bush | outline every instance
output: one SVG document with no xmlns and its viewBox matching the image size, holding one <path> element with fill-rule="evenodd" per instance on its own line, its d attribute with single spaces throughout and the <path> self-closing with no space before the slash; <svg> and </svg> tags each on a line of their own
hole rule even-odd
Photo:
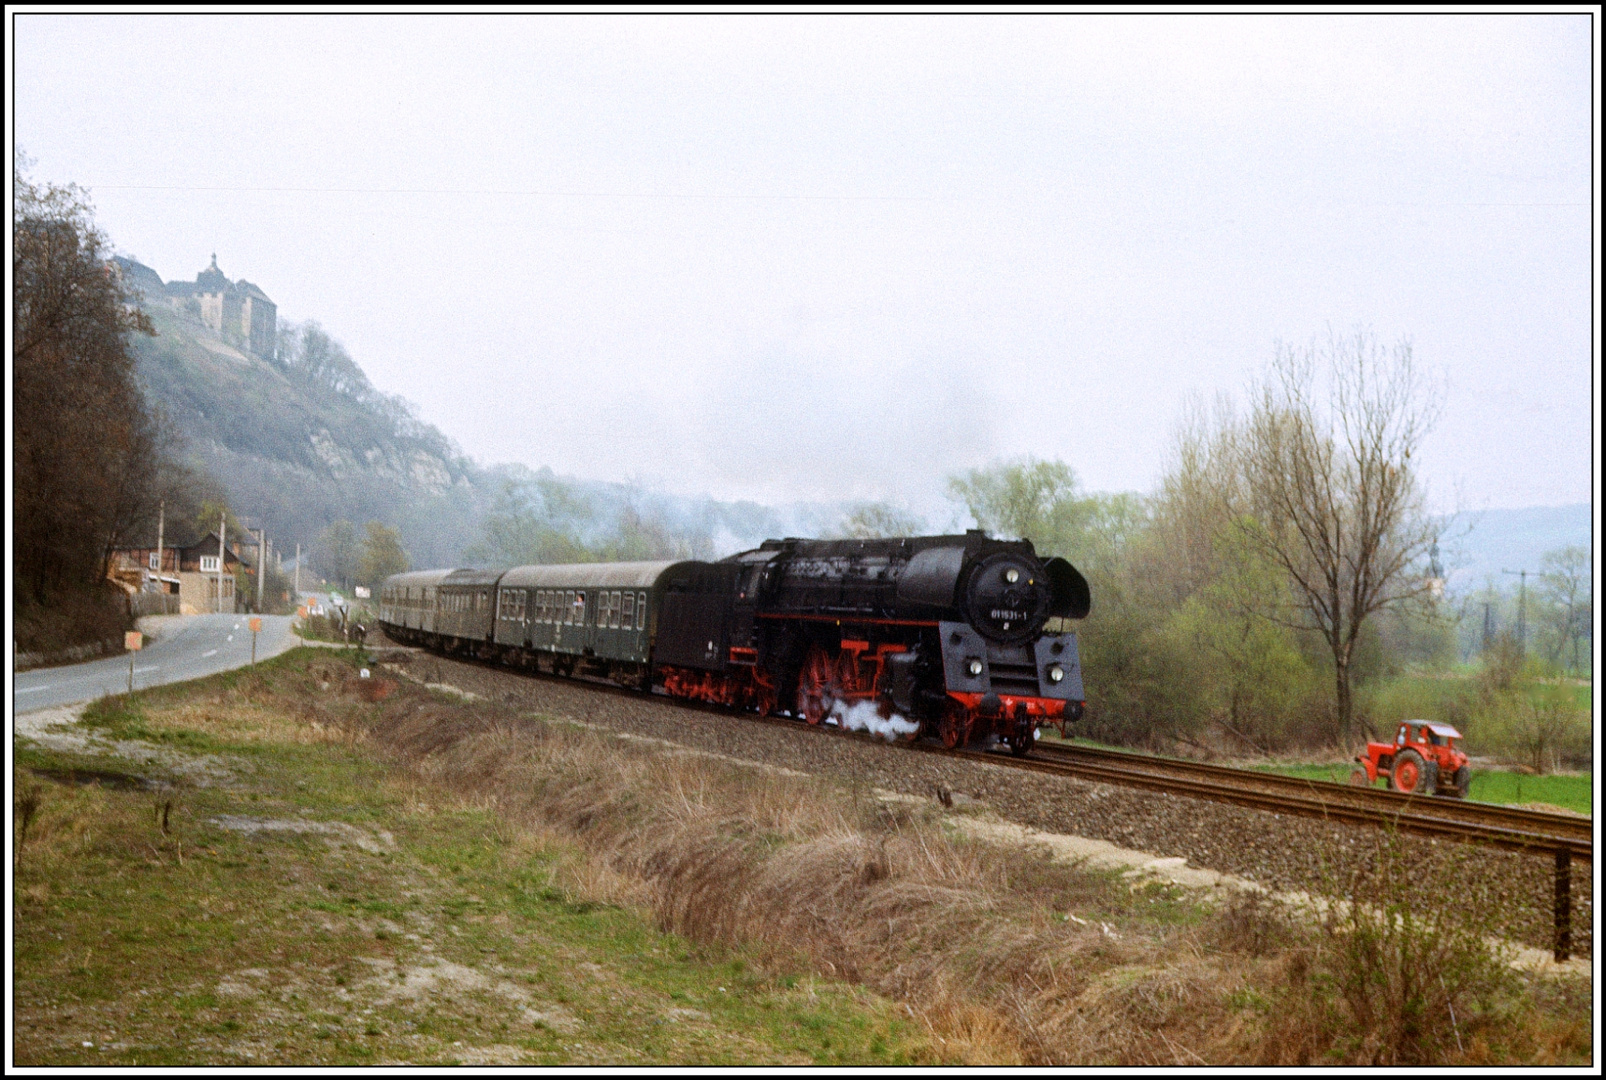
<svg viewBox="0 0 1606 1080">
<path fill-rule="evenodd" d="M 1447 723 L 1470 736 L 1474 726 L 1474 713 L 1477 703 L 1476 690 L 1463 680 L 1405 675 L 1368 684 L 1357 692 L 1357 716 L 1381 737 L 1390 737 L 1399 722 L 1408 719 L 1423 719 Z"/>
<path fill-rule="evenodd" d="M 1278 1064 L 1336 1062 L 1353 1065 L 1394 1066 L 1442 1063 L 1464 1055 L 1475 1040 L 1506 1027 L 1517 1004 L 1518 979 L 1505 958 L 1491 952 L 1489 930 L 1476 911 L 1462 909 L 1449 900 L 1425 910 L 1412 902 L 1425 892 L 1450 897 L 1450 889 L 1423 891 L 1415 881 L 1422 869 L 1406 860 L 1396 836 L 1383 837 L 1373 864 L 1329 891 L 1319 929 L 1310 943 L 1288 955 L 1279 1030 L 1269 1045 L 1292 1058 Z"/>
<path fill-rule="evenodd" d="M 68 591 L 56 594 L 43 604 L 29 603 L 19 593 L 15 610 L 14 636 L 18 652 L 50 655 L 66 649 L 108 643 L 120 645 L 122 634 L 133 626 L 125 596 L 121 590 L 109 586 Z"/>
<path fill-rule="evenodd" d="M 1541 774 L 1559 767 L 1563 763 L 1589 762 L 1591 749 L 1591 728 L 1588 714 L 1575 704 L 1571 690 L 1563 685 L 1528 682 L 1511 691 L 1492 696 L 1482 702 L 1475 722 L 1479 747 L 1513 761 L 1526 765 Z"/>
</svg>

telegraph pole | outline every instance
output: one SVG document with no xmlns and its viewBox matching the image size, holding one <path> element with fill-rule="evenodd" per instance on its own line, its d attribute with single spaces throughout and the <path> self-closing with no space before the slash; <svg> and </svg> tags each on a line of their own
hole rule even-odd
<svg viewBox="0 0 1606 1080">
<path fill-rule="evenodd" d="M 301 562 L 301 546 L 298 541 L 296 548 L 294 594 L 292 600 L 299 602 L 299 585 Z"/>
<path fill-rule="evenodd" d="M 1512 571 L 1503 569 L 1502 573 L 1516 576 L 1520 578 L 1518 633 L 1522 654 L 1526 656 L 1526 630 L 1525 611 L 1526 577 L 1528 570 Z"/>
<path fill-rule="evenodd" d="M 265 529 L 260 527 L 256 530 L 258 537 L 258 555 L 256 609 L 258 614 L 262 612 L 263 584 L 267 562 L 266 561 Z"/>
<path fill-rule="evenodd" d="M 225 539 L 226 535 L 226 515 L 220 515 L 219 546 L 219 562 L 217 578 L 217 613 L 222 613 L 222 583 L 226 560 Z"/>
<path fill-rule="evenodd" d="M 165 583 L 163 583 L 160 576 L 163 572 L 163 557 L 165 514 L 165 499 L 159 501 L 159 515 L 156 569 L 158 576 L 158 583 L 161 592 L 165 595 L 166 591 Z M 164 605 L 163 612 L 167 611 Z"/>
</svg>

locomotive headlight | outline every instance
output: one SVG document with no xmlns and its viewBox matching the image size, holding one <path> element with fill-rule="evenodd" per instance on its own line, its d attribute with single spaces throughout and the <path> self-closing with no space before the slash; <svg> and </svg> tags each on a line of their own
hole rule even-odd
<svg viewBox="0 0 1606 1080">
<path fill-rule="evenodd" d="M 1057 684 L 1063 681 L 1065 674 L 1064 669 L 1058 664 L 1053 664 L 1048 668 L 1047 673 L 1048 678 L 1051 683 Z"/>
<path fill-rule="evenodd" d="M 1013 567 L 1006 570 L 1004 576 L 1006 582 L 1010 584 L 1015 584 L 1019 578 L 1019 571 Z"/>
<path fill-rule="evenodd" d="M 978 677 L 982 674 L 983 668 L 982 662 L 978 659 L 970 659 L 967 665 L 968 674 L 972 677 Z"/>
</svg>

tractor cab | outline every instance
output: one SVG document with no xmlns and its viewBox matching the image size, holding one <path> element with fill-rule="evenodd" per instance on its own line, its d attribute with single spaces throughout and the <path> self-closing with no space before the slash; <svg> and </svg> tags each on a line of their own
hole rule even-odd
<svg viewBox="0 0 1606 1080">
<path fill-rule="evenodd" d="M 1351 783 L 1360 786 L 1372 786 L 1380 776 L 1386 779 L 1390 789 L 1408 793 L 1441 794 L 1464 799 L 1470 783 L 1470 770 L 1467 756 L 1456 748 L 1456 742 L 1463 737 L 1458 730 L 1447 724 L 1417 719 L 1400 722 L 1392 743 L 1368 743 L 1365 752 L 1355 758 L 1359 766 L 1352 772 Z"/>
</svg>

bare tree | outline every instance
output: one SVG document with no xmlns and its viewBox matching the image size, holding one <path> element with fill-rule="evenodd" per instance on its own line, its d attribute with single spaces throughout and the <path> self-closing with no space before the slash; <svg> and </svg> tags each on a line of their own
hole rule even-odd
<svg viewBox="0 0 1606 1080">
<path fill-rule="evenodd" d="M 1561 649 L 1569 640 L 1572 645 L 1572 671 L 1578 671 L 1580 664 L 1580 639 L 1588 633 L 1592 614 L 1592 554 L 1588 548 L 1575 545 L 1545 553 L 1543 580 L 1547 597 L 1556 606 L 1558 616 L 1564 608 L 1566 613 L 1558 621 L 1554 658 L 1559 659 Z"/>
<path fill-rule="evenodd" d="M 1296 611 L 1285 613 L 1288 624 L 1314 627 L 1324 640 L 1333 658 L 1338 724 L 1346 738 L 1353 736 L 1352 660 L 1366 619 L 1382 609 L 1415 601 L 1431 602 L 1432 588 L 1425 561 L 1444 527 L 1424 509 L 1424 493 L 1411 460 L 1439 415 L 1441 392 L 1418 372 L 1407 340 L 1386 351 L 1369 331 L 1358 329 L 1346 337 L 1333 335 L 1300 351 L 1281 344 L 1238 439 L 1246 535 L 1263 556 L 1289 574 Z"/>
<path fill-rule="evenodd" d="M 75 186 L 35 185 L 24 173 L 28 161 L 19 154 L 14 164 L 13 285 L 14 567 L 19 593 L 40 606 L 64 591 L 93 590 L 104 578 L 109 551 L 153 510 L 162 432 L 139 390 L 128 332 L 154 332 L 107 258 L 109 243 L 95 225 L 86 194 Z"/>
</svg>

